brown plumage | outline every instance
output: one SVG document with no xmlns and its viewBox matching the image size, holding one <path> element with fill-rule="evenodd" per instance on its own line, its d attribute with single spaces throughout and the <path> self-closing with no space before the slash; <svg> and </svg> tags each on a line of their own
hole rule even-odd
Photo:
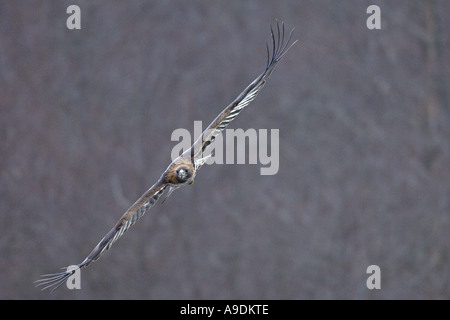
<svg viewBox="0 0 450 320">
<path fill-rule="evenodd" d="M 287 40 L 284 39 L 285 34 L 284 25 L 277 22 L 277 39 L 271 26 L 272 48 L 272 55 L 267 44 L 267 63 L 263 72 L 228 106 L 221 112 L 189 149 L 171 163 L 161 176 L 158 181 L 137 200 L 123 215 L 116 224 L 103 238 L 86 258 L 77 266 L 82 269 L 95 261 L 117 241 L 147 210 L 153 206 L 168 186 L 169 190 L 165 199 L 176 189 L 187 184 L 192 184 L 197 173 L 206 160 L 204 152 L 209 144 L 213 142 L 215 138 L 250 102 L 254 100 L 259 91 L 265 84 L 277 64 L 296 41 L 289 45 L 293 31 L 291 31 Z M 37 286 L 43 286 L 42 290 L 49 288 L 53 291 L 63 284 L 76 270 L 44 275 L 41 279 L 36 281 Z"/>
<path fill-rule="evenodd" d="M 182 157 L 176 159 L 168 168 L 163 176 L 164 182 L 168 184 L 177 184 L 185 182 L 193 176 L 195 170 L 194 165 L 190 157 Z"/>
</svg>

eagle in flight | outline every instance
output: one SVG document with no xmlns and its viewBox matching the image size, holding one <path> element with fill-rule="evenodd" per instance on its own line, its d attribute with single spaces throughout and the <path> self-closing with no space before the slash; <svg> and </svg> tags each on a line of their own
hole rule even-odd
<svg viewBox="0 0 450 320">
<path fill-rule="evenodd" d="M 194 182 L 195 177 L 199 170 L 206 161 L 209 156 L 204 156 L 204 152 L 207 147 L 248 104 L 253 101 L 260 90 L 264 85 L 276 66 L 288 51 L 297 41 L 290 43 L 294 29 L 290 31 L 286 41 L 284 23 L 280 25 L 277 20 L 276 33 L 271 27 L 272 53 L 266 42 L 267 54 L 267 63 L 262 73 L 230 104 L 217 116 L 190 148 L 173 161 L 163 173 L 157 182 L 138 199 L 123 215 L 115 225 L 103 238 L 86 258 L 80 264 L 76 265 L 79 269 L 86 267 L 98 259 L 133 225 L 143 216 L 145 212 L 155 204 L 164 191 L 168 189 L 167 195 L 164 200 L 176 189 Z M 52 292 L 62 285 L 70 276 L 74 274 L 77 268 L 73 268 L 59 273 L 42 275 L 40 279 L 34 283 L 43 290 L 51 288 Z"/>
</svg>

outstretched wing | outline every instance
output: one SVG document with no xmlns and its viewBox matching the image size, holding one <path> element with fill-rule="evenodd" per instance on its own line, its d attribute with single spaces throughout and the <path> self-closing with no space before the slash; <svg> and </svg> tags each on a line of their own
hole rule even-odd
<svg viewBox="0 0 450 320">
<path fill-rule="evenodd" d="M 272 55 L 269 51 L 269 46 L 267 43 L 267 63 L 263 73 L 256 78 L 230 105 L 225 108 L 207 128 L 186 153 L 186 154 L 190 154 L 193 161 L 199 159 L 204 158 L 202 155 L 207 146 L 213 142 L 217 135 L 221 133 L 234 118 L 249 104 L 254 100 L 260 90 L 264 85 L 278 63 L 292 46 L 297 42 L 297 40 L 289 45 L 294 29 L 292 29 L 286 42 L 285 39 L 285 34 L 284 23 L 280 25 L 277 21 L 277 39 L 271 26 L 272 48 Z"/>
<path fill-rule="evenodd" d="M 116 224 L 103 238 L 86 258 L 83 262 L 77 265 L 78 268 L 82 268 L 87 266 L 98 259 L 106 251 L 133 225 L 143 216 L 146 211 L 154 205 L 167 186 L 161 179 L 141 196 L 125 213 Z M 77 268 L 73 268 L 59 273 L 42 275 L 40 279 L 35 282 L 37 286 L 41 286 L 43 291 L 48 288 L 52 288 L 52 292 L 64 283 L 70 276 L 74 274 Z"/>
</svg>

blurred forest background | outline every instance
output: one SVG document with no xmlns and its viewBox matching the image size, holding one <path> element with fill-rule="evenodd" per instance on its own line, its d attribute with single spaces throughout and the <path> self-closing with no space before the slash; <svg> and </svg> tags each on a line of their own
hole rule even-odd
<svg viewBox="0 0 450 320">
<path fill-rule="evenodd" d="M 0 299 L 317 299 L 450 299 L 450 108 L 449 104 L 450 2 L 446 0 L 411 1 L 299 1 L 47 1 L 2 0 L 0 6 Z M 51 295 L 34 287 L 33 283 L 41 274 L 56 272 L 62 267 L 81 262 L 130 205 L 157 180 L 170 161 L 172 131 L 178 128 L 193 130 L 193 121 L 202 119 L 204 127 L 261 72 L 266 62 L 265 42 L 270 40 L 270 28 L 278 17 L 295 30 L 296 45 L 282 61 L 256 100 L 231 124 L 230 128 L 280 129 L 280 169 L 275 176 L 260 176 L 260 165 L 205 165 L 193 185 L 176 191 L 162 206 L 159 202 L 97 262 L 81 273 L 82 290 L 69 290 L 64 286 Z M 66 29 L 66 8 L 73 4 L 81 6 L 81 30 Z M 373 263 L 381 268 L 381 290 L 366 289 L 366 268 Z M 373 3 L 381 7 L 381 30 L 368 30 L 366 8 Z"/>
</svg>

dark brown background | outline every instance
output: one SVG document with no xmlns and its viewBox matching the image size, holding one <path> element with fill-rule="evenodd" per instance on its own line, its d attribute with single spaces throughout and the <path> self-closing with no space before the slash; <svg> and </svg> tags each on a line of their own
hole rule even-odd
<svg viewBox="0 0 450 320">
<path fill-rule="evenodd" d="M 374 299 L 407 298 L 449 298 L 450 194 L 449 21 L 450 1 L 51 1 L 0 1 L 0 298 L 67 298 L 142 298 L 146 299 L 199 298 L 291 299 L 330 298 Z M 82 290 L 71 291 L 63 287 L 52 295 L 38 291 L 32 284 L 40 275 L 82 261 L 133 201 L 155 182 L 170 161 L 172 131 L 177 128 L 193 129 L 193 120 L 202 120 L 205 127 L 265 66 L 265 41 L 269 40 L 269 26 L 278 17 L 294 28 L 299 44 L 290 51 L 257 99 L 229 126 L 233 128 L 280 129 L 280 170 L 276 176 L 260 176 L 260 165 L 213 165 L 201 169 L 194 185 L 176 191 L 163 205 L 158 204 L 98 262 L 82 272 Z M 66 9 L 71 3 L 81 6 L 82 30 L 70 32 L 66 27 Z M 366 268 L 373 263 L 381 267 L 383 289 L 371 291 L 366 288 Z M 366 8 L 372 3 L 381 6 L 382 30 L 371 31 L 366 28 Z"/>
</svg>

